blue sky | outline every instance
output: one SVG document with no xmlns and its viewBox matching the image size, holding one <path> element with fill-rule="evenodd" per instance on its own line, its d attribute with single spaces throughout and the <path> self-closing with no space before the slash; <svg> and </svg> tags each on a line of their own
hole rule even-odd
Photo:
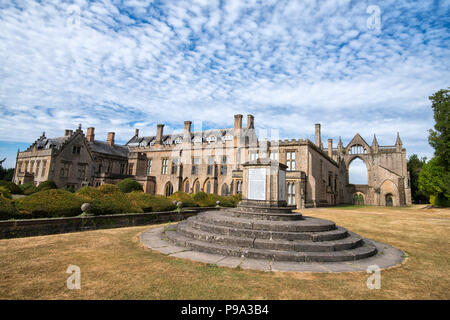
<svg viewBox="0 0 450 320">
<path fill-rule="evenodd" d="M 346 145 L 358 131 L 370 144 L 375 132 L 381 145 L 393 145 L 398 131 L 408 152 L 430 157 L 433 153 L 427 142 L 427 130 L 434 125 L 428 96 L 438 90 L 449 86 L 450 53 L 449 49 L 450 1 L 294 1 L 147 1 L 1 1 L 0 9 L 0 157 L 7 157 L 6 166 L 13 166 L 17 148 L 33 142 L 44 131 L 50 136 L 61 136 L 65 128 L 95 126 L 98 138 L 105 138 L 108 131 L 115 131 L 117 140 L 125 142 L 134 134 L 134 127 L 147 135 L 154 134 L 157 123 L 166 123 L 166 132 L 182 129 L 184 120 L 193 120 L 198 126 L 219 128 L 233 126 L 233 114 L 254 114 L 256 127 L 263 129 L 279 129 L 281 138 L 314 138 L 314 123 L 321 122 L 324 145 L 329 137 L 336 143 L 340 135 Z M 368 6 L 378 6 L 381 23 L 379 28 L 370 23 L 375 16 Z"/>
</svg>

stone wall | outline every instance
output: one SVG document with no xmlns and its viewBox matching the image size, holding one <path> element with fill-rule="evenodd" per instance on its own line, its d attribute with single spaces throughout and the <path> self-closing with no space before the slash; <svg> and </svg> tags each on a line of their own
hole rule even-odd
<svg viewBox="0 0 450 320">
<path fill-rule="evenodd" d="M 175 221 L 179 221 L 195 215 L 199 212 L 209 210 L 218 210 L 218 208 L 187 208 L 181 213 L 172 211 L 164 212 L 139 213 L 129 214 L 119 214 L 98 216 L 84 217 L 51 218 L 37 219 L 15 220 L 0 221 L 0 239 L 57 234 L 90 230 L 101 229 L 147 225 Z"/>
</svg>

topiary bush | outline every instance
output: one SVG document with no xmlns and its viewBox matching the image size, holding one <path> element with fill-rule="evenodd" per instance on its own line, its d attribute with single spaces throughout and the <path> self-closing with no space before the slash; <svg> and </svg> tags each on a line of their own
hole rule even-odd
<svg viewBox="0 0 450 320">
<path fill-rule="evenodd" d="M 192 199 L 201 207 L 205 207 L 216 206 L 215 201 L 209 194 L 201 191 L 191 195 Z"/>
<path fill-rule="evenodd" d="M 240 194 L 233 195 L 227 196 L 222 196 L 215 194 L 210 194 L 203 192 L 199 192 L 197 193 L 192 195 L 192 199 L 201 207 L 213 207 L 217 205 L 217 201 L 220 201 L 220 206 L 229 207 L 236 207 L 239 202 L 241 201 L 242 197 Z"/>
<path fill-rule="evenodd" d="M 120 181 L 117 186 L 118 186 L 119 190 L 125 193 L 129 193 L 135 191 L 143 191 L 143 189 L 141 185 L 135 180 L 131 178 L 127 178 Z"/>
<path fill-rule="evenodd" d="M 109 184 L 105 184 L 96 188 L 92 187 L 82 187 L 76 194 L 82 197 L 83 201 L 92 204 L 92 213 L 96 215 L 101 215 L 123 213 L 140 213 L 144 211 L 138 206 L 134 205 L 126 195 L 126 194 L 120 191 L 117 186 Z"/>
<path fill-rule="evenodd" d="M 197 207 L 199 206 L 196 202 L 190 195 L 186 193 L 181 191 L 177 191 L 168 197 L 170 200 L 175 201 L 180 201 L 183 203 L 183 207 Z"/>
<path fill-rule="evenodd" d="M 130 193 L 126 194 L 129 200 L 136 206 L 140 207 L 143 212 L 151 212 L 170 211 L 174 210 L 176 207 L 172 200 L 163 196 L 155 195 L 150 195 L 139 191 L 135 191 Z"/>
<path fill-rule="evenodd" d="M 0 186 L 6 187 L 10 192 L 12 194 L 23 194 L 23 190 L 17 185 L 14 183 L 10 181 L 0 180 Z"/>
<path fill-rule="evenodd" d="M 54 189 L 58 189 L 58 188 L 55 182 L 51 180 L 49 180 L 47 181 L 42 182 L 37 186 L 37 190 L 40 191 L 42 191 Z"/>
<path fill-rule="evenodd" d="M 13 201 L 0 195 L 0 220 L 7 220 L 15 217 L 16 215 L 16 210 Z"/>
<path fill-rule="evenodd" d="M 4 186 L 0 186 L 0 196 L 4 196 L 2 197 L 10 199 L 12 198 L 10 190 Z"/>
<path fill-rule="evenodd" d="M 81 197 L 64 190 L 51 189 L 35 193 L 29 196 L 15 200 L 15 204 L 18 215 L 18 217 L 23 219 L 28 218 L 39 218 L 62 217 L 66 217 L 75 216 L 81 214 L 81 206 L 84 201 Z"/>
</svg>

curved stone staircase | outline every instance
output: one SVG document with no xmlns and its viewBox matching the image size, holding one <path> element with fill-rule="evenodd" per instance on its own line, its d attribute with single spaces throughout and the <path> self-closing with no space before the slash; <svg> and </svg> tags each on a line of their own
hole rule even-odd
<svg viewBox="0 0 450 320">
<path fill-rule="evenodd" d="M 336 225 L 332 221 L 310 217 L 306 217 L 299 213 L 292 213 L 292 207 L 264 207 L 239 204 L 237 208 L 215 211 L 206 211 L 177 224 L 176 229 L 164 231 L 165 237 L 174 244 L 187 247 L 192 250 L 209 253 L 260 259 L 269 259 L 277 261 L 314 262 L 330 262 L 351 261 L 365 258 L 375 255 L 377 251 L 376 247 L 356 234 Z"/>
</svg>

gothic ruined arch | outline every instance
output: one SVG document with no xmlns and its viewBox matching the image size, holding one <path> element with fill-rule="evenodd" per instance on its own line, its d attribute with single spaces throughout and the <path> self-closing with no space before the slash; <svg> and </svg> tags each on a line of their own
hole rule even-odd
<svg viewBox="0 0 450 320">
<path fill-rule="evenodd" d="M 409 178 L 406 166 L 406 149 L 402 148 L 402 143 L 398 134 L 395 145 L 383 146 L 379 146 L 375 135 L 371 146 L 357 133 L 345 148 L 340 141 L 337 152 L 340 163 L 344 166 L 343 174 L 345 174 L 346 185 L 345 200 L 346 203 L 353 203 L 353 194 L 360 193 L 364 194 L 364 203 L 370 205 L 386 205 L 386 195 L 390 195 L 389 203 L 392 197 L 392 205 L 397 206 L 411 204 L 411 193 L 408 180 Z M 349 169 L 350 165 L 356 158 L 361 159 L 365 164 L 367 168 L 368 185 L 355 185 L 349 184 Z"/>
</svg>

